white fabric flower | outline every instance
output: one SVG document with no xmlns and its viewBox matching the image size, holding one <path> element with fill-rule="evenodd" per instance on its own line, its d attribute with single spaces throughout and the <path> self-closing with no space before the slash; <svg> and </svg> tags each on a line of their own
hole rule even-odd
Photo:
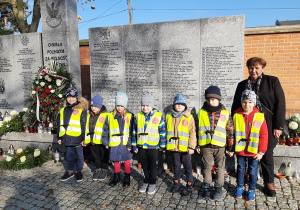
<svg viewBox="0 0 300 210">
<path fill-rule="evenodd" d="M 294 114 L 295 118 L 296 116 L 299 122 L 300 120 L 300 114 Z"/>
<path fill-rule="evenodd" d="M 49 91 L 52 93 L 53 93 L 56 91 L 54 90 Z"/>
<path fill-rule="evenodd" d="M 48 74 L 47 76 L 46 74 L 45 79 L 48 80 L 49 78 Z"/>
<path fill-rule="evenodd" d="M 58 97 L 61 98 L 62 98 L 62 94 L 59 94 Z"/>
<path fill-rule="evenodd" d="M 34 110 L 31 110 L 31 112 L 34 112 Z"/>
<path fill-rule="evenodd" d="M 26 112 L 28 111 L 28 108 L 23 108 L 23 111 Z"/>
<path fill-rule="evenodd" d="M 20 160 L 22 163 L 26 161 L 26 156 L 22 156 L 20 159 Z"/>
<path fill-rule="evenodd" d="M 62 82 L 62 80 L 58 79 L 56 79 L 56 84 L 57 86 L 61 86 Z"/>
<path fill-rule="evenodd" d="M 50 82 L 53 80 L 50 78 L 48 78 L 47 81 Z"/>
<path fill-rule="evenodd" d="M 32 94 L 36 94 L 36 91 L 32 91 L 31 95 Z"/>
<path fill-rule="evenodd" d="M 43 88 L 45 86 L 45 82 L 41 82 L 40 84 Z"/>
<path fill-rule="evenodd" d="M 39 84 L 39 81 L 35 81 L 36 84 Z"/>
<path fill-rule="evenodd" d="M 52 87 L 52 85 L 49 85 L 48 88 L 51 89 Z"/>
<path fill-rule="evenodd" d="M 7 156 L 6 161 L 9 162 L 13 159 L 11 156 Z"/>
<path fill-rule="evenodd" d="M 40 74 L 39 79 L 43 79 L 43 76 L 41 75 Z"/>
<path fill-rule="evenodd" d="M 14 110 L 10 112 L 11 117 L 12 116 L 15 116 L 19 114 L 16 110 Z"/>
<path fill-rule="evenodd" d="M 291 121 L 288 126 L 289 126 L 290 129 L 295 130 L 298 128 L 298 123 L 294 121 Z"/>
<path fill-rule="evenodd" d="M 34 153 L 34 157 L 38 157 L 40 154 L 40 150 L 39 149 L 35 149 Z"/>
<path fill-rule="evenodd" d="M 4 121 L 7 122 L 11 121 L 11 117 L 6 117 L 5 116 Z"/>
<path fill-rule="evenodd" d="M 23 149 L 21 148 L 19 149 L 17 149 L 16 153 L 19 154 L 23 152 Z"/>
</svg>

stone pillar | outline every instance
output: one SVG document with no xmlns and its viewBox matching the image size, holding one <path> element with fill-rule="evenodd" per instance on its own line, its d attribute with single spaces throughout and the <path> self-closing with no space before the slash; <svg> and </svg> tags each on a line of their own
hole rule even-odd
<svg viewBox="0 0 300 210">
<path fill-rule="evenodd" d="M 78 33 L 77 12 L 77 4 L 76 0 L 41 0 L 42 28 L 43 51 L 44 59 L 44 65 L 46 65 L 52 60 L 58 59 L 57 60 L 62 66 L 66 66 L 66 68 L 73 76 L 73 80 L 79 92 L 81 93 L 81 73 L 80 66 L 79 43 Z"/>
</svg>

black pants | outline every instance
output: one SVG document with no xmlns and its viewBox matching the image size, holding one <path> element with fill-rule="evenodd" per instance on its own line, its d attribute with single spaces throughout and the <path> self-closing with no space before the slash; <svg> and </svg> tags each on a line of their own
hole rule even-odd
<svg viewBox="0 0 300 210">
<path fill-rule="evenodd" d="M 96 169 L 101 169 L 99 168 L 108 169 L 109 159 L 109 149 L 106 149 L 104 145 L 100 144 L 95 144 L 90 146 L 91 152 L 95 162 Z"/>
<path fill-rule="evenodd" d="M 148 149 L 138 148 L 138 151 L 144 174 L 145 178 L 144 179 L 144 183 L 154 184 L 156 183 L 157 171 L 157 165 L 156 163 L 158 155 L 158 149 Z"/>
<path fill-rule="evenodd" d="M 260 161 L 262 170 L 263 178 L 265 186 L 268 183 L 274 183 L 274 163 L 273 152 L 274 148 L 268 148 L 266 152 Z"/>
<path fill-rule="evenodd" d="M 184 167 L 185 173 L 187 180 L 187 182 L 193 183 L 192 165 L 191 160 L 191 155 L 190 155 L 186 152 L 171 152 L 173 153 L 173 157 L 174 171 L 175 180 L 178 180 L 180 183 L 181 173 L 181 163 L 182 163 Z"/>
</svg>

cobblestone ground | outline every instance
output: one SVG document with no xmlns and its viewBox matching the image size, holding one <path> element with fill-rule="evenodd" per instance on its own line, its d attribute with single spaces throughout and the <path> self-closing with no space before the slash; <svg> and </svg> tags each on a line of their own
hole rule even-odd
<svg viewBox="0 0 300 210">
<path fill-rule="evenodd" d="M 41 167 L 29 170 L 15 171 L 0 171 L 0 208 L 3 209 L 74 209 L 165 209 L 300 209 L 300 185 L 297 180 L 275 179 L 275 184 L 277 188 L 277 197 L 266 197 L 262 192 L 262 180 L 258 181 L 255 201 L 250 202 L 243 199 L 238 199 L 234 198 L 236 178 L 232 176 L 225 177 L 225 184 L 223 190 L 223 197 L 221 201 L 206 200 L 198 198 L 198 192 L 201 186 L 203 178 L 194 174 L 195 180 L 192 193 L 188 196 L 182 196 L 178 193 L 173 194 L 169 192 L 172 187 L 172 180 L 173 174 L 170 172 L 159 171 L 157 183 L 158 191 L 153 195 L 138 192 L 138 186 L 142 179 L 142 172 L 134 165 L 132 166 L 131 181 L 131 186 L 127 188 L 123 188 L 121 183 L 114 187 L 108 186 L 108 178 L 103 182 L 96 182 L 92 181 L 92 175 L 93 165 L 85 165 L 83 170 L 84 178 L 83 182 L 78 183 L 73 179 L 63 182 L 58 181 L 64 172 L 63 165 L 54 163 L 51 161 L 46 163 Z M 181 184 L 185 185 L 184 180 Z"/>
</svg>

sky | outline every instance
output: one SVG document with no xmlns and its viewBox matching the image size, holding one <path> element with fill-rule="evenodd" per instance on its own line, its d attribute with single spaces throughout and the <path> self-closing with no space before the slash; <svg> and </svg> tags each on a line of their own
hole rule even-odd
<svg viewBox="0 0 300 210">
<path fill-rule="evenodd" d="M 300 20 L 300 0 L 287 0 L 289 1 L 278 0 L 205 0 L 131 0 L 132 8 L 132 23 L 134 24 L 183 20 L 206 18 L 236 15 L 245 15 L 245 27 L 275 26 L 276 20 L 282 21 L 291 20 Z M 79 39 L 88 39 L 88 28 L 125 25 L 129 23 L 129 17 L 127 0 L 78 0 L 78 14 L 83 18 L 78 23 L 79 35 Z M 95 10 L 91 9 L 91 5 L 95 7 Z"/>
</svg>

